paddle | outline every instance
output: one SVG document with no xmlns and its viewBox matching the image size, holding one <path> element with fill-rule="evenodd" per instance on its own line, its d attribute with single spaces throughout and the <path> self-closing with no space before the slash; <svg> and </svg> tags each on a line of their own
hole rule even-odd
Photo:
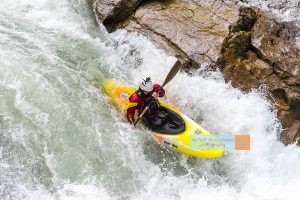
<svg viewBox="0 0 300 200">
<path fill-rule="evenodd" d="M 181 67 L 181 65 L 180 61 L 177 61 L 171 69 L 166 78 L 165 79 L 165 80 L 162 86 L 161 86 L 162 88 L 169 82 L 173 79 Z"/>
<path fill-rule="evenodd" d="M 176 62 L 169 72 L 166 78 L 165 79 L 165 80 L 161 87 L 163 88 L 163 87 L 173 79 L 181 67 L 181 65 L 180 61 L 176 61 Z M 141 113 L 139 116 L 139 118 L 134 122 L 134 126 L 136 125 L 146 112 L 149 108 L 148 105 L 153 101 L 150 101 L 150 102 Z"/>
</svg>

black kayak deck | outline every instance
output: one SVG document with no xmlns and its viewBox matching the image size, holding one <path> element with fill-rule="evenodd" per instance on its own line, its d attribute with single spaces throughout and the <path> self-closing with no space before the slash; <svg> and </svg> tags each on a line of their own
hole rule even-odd
<svg viewBox="0 0 300 200">
<path fill-rule="evenodd" d="M 154 132 L 165 134 L 178 134 L 182 133 L 185 129 L 185 123 L 183 119 L 179 114 L 175 112 L 170 109 L 163 106 L 160 106 L 157 114 L 146 117 L 143 117 L 143 123 Z"/>
</svg>

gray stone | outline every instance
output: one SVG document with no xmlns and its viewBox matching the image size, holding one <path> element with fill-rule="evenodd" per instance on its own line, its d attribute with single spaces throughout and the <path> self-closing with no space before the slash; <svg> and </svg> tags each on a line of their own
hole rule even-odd
<svg viewBox="0 0 300 200">
<path fill-rule="evenodd" d="M 188 3 L 175 0 L 171 1 L 152 1 L 143 3 L 136 11 L 132 18 L 124 25 L 125 29 L 132 31 L 136 31 L 148 36 L 158 47 L 163 49 L 175 56 L 186 66 L 198 67 L 203 62 L 209 63 L 216 62 L 220 55 L 220 52 L 223 41 L 227 36 L 229 31 L 228 30 L 229 25 L 238 19 L 238 9 L 233 5 L 228 5 L 224 3 L 207 4 L 202 6 L 192 3 Z"/>
<path fill-rule="evenodd" d="M 96 6 L 95 8 L 97 17 L 100 22 L 104 24 L 104 25 L 110 33 L 111 32 L 115 30 L 119 25 L 121 23 L 125 20 L 132 14 L 142 1 L 143 0 L 96 0 L 95 2 Z"/>
</svg>

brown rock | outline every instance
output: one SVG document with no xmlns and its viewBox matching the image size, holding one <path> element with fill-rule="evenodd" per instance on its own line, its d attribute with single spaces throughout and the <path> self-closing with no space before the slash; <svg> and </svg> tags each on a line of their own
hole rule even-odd
<svg viewBox="0 0 300 200">
<path fill-rule="evenodd" d="M 267 59 L 269 63 L 273 65 L 274 71 L 287 85 L 294 86 L 300 86 L 300 49 L 292 42 L 289 40 L 293 40 L 296 38 L 287 37 L 289 30 L 282 28 L 285 27 L 283 22 L 283 24 L 276 23 L 274 19 L 261 14 L 258 21 L 255 26 L 252 32 L 252 36 L 253 46 L 260 50 L 262 59 Z M 290 27 L 292 31 L 300 28 L 294 27 Z M 282 34 L 283 31 L 286 34 Z"/>
<path fill-rule="evenodd" d="M 250 32 L 257 20 L 257 16 L 254 10 L 250 8 L 246 7 L 241 7 L 240 10 L 239 14 L 239 18 L 235 25 L 233 26 L 231 26 L 231 30 L 230 31 L 231 33 L 243 31 Z"/>
<path fill-rule="evenodd" d="M 287 91 L 281 88 L 277 88 L 273 90 L 272 89 L 272 94 L 276 101 L 277 105 L 281 111 L 282 110 L 287 111 L 289 109 L 289 105 L 288 98 L 286 92 Z"/>
<path fill-rule="evenodd" d="M 294 142 L 297 142 L 298 146 L 300 143 L 300 120 L 296 120 L 290 128 L 289 126 L 289 129 L 283 131 L 283 132 L 280 136 L 280 140 L 285 144 L 287 145 Z"/>
<path fill-rule="evenodd" d="M 221 60 L 222 65 L 227 64 L 222 62 L 235 63 L 243 64 L 238 62 L 241 60 L 245 60 L 248 59 L 250 51 L 251 43 L 251 32 L 250 32 L 256 21 L 256 14 L 252 9 L 248 8 L 240 8 L 239 20 L 237 21 L 235 25 L 231 25 L 230 28 L 230 33 L 225 39 L 223 43 L 221 52 L 222 54 Z M 256 60 L 256 58 L 253 59 Z"/>
<path fill-rule="evenodd" d="M 250 32 L 240 31 L 239 32 L 231 33 L 230 33 L 228 37 L 224 40 L 221 52 L 225 61 L 232 62 L 239 62 L 239 59 L 247 59 L 248 57 L 248 53 L 250 49 L 251 40 L 251 36 Z"/>
<path fill-rule="evenodd" d="M 96 15 L 98 19 L 106 28 L 109 32 L 111 32 L 115 30 L 119 24 L 128 18 L 135 10 L 142 1 L 143 0 L 96 0 L 96 5 L 95 9 L 96 11 Z"/>
<path fill-rule="evenodd" d="M 292 114 L 292 117 L 296 120 L 300 120 L 300 99 L 293 98 L 292 100 L 291 98 L 290 106 L 290 110 Z"/>
<path fill-rule="evenodd" d="M 293 124 L 293 120 L 291 114 L 291 112 L 289 111 L 283 110 L 279 110 L 278 113 L 278 118 L 281 122 L 283 127 L 289 127 Z"/>
<path fill-rule="evenodd" d="M 212 3 L 208 3 L 204 5 L 200 6 L 196 4 L 183 2 L 175 0 L 171 0 L 167 1 L 151 1 L 143 3 L 137 10 L 135 14 L 125 25 L 126 30 L 137 31 L 150 37 L 157 45 L 157 46 L 166 50 L 177 57 L 183 64 L 195 67 L 204 62 L 209 63 L 217 61 L 219 56 L 223 40 L 228 34 L 228 26 L 237 19 L 238 12 L 234 5 L 228 5 L 219 1 Z"/>
<path fill-rule="evenodd" d="M 294 29 L 290 35 L 285 25 L 279 23 L 271 16 L 261 13 L 258 9 L 246 8 L 241 8 L 240 11 L 239 19 L 235 24 L 230 27 L 230 32 L 228 36 L 224 41 L 221 51 L 222 55 L 218 62 L 222 69 L 224 75 L 226 79 L 231 81 L 234 86 L 246 91 L 256 88 L 263 84 L 268 86 L 272 97 L 275 101 L 278 112 L 278 118 L 280 119 L 285 130 L 282 138 L 285 144 L 293 142 L 299 132 L 298 120 L 300 120 L 300 49 L 290 41 L 294 41 Z M 287 27 L 292 28 L 291 24 Z"/>
<path fill-rule="evenodd" d="M 300 128 L 299 124 L 300 116 L 300 49 L 295 44 L 297 34 L 295 33 L 300 31 L 294 22 L 287 22 L 279 23 L 271 16 L 259 12 L 259 18 L 252 32 L 252 45 L 260 51 L 260 58 L 265 60 L 271 64 L 274 75 L 275 74 L 279 80 L 278 88 L 274 87 L 270 87 L 275 98 L 279 111 L 278 116 L 281 121 L 283 126 L 286 130 L 282 133 L 284 137 L 284 143 L 286 144 L 294 142 L 298 134 L 299 138 Z M 273 93 L 275 89 L 280 89 L 285 91 L 283 97 L 280 98 Z"/>
</svg>

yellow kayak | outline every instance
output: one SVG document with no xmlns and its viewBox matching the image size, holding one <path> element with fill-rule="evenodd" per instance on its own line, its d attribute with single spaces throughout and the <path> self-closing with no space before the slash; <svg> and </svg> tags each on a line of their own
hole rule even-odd
<svg viewBox="0 0 300 200">
<path fill-rule="evenodd" d="M 183 131 L 175 134 L 171 134 L 155 131 L 153 132 L 153 136 L 155 140 L 161 144 L 166 146 L 173 150 L 174 150 L 186 155 L 202 158 L 217 158 L 223 156 L 225 152 L 224 150 L 200 150 L 191 148 L 191 137 L 199 135 L 211 135 L 210 133 L 198 124 L 188 117 L 179 111 L 179 109 L 173 106 L 167 104 L 160 100 L 160 105 L 171 112 L 177 114 L 184 122 L 185 127 Z M 125 114 L 128 107 L 132 106 L 128 99 L 136 90 L 135 88 L 128 86 L 121 85 L 114 81 L 110 80 L 106 80 L 102 82 L 102 87 L 104 91 L 111 99 L 114 104 Z"/>
</svg>

